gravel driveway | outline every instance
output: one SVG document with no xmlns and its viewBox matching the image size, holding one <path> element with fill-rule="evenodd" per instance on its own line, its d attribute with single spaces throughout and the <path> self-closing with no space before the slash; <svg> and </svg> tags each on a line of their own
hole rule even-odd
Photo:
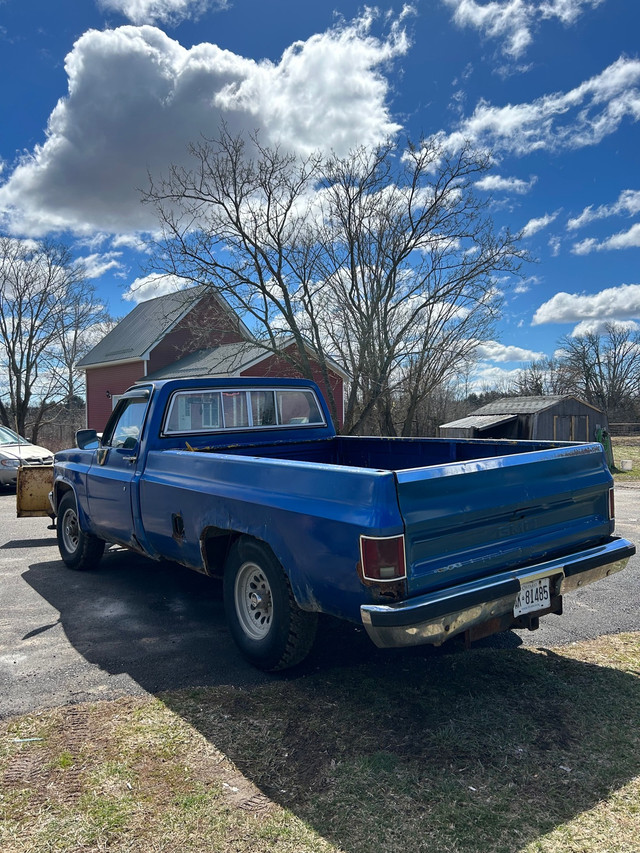
<svg viewBox="0 0 640 853">
<path fill-rule="evenodd" d="M 48 519 L 15 519 L 15 495 L 4 491 L 0 496 L 0 718 L 16 715 L 44 707 L 173 689 L 223 684 L 253 686 L 271 679 L 246 664 L 235 648 L 225 625 L 220 585 L 200 575 L 170 564 L 158 564 L 121 549 L 107 553 L 98 571 L 86 573 L 68 571 L 60 561 L 53 530 L 47 529 Z M 634 557 L 625 571 L 565 598 L 565 616 L 547 616 L 538 632 L 504 633 L 481 642 L 485 646 L 501 647 L 519 644 L 548 647 L 622 631 L 640 631 L 640 558 Z M 430 648 L 406 651 L 378 651 L 358 627 L 324 620 L 315 649 L 301 670 L 281 678 L 300 678 L 317 667 L 346 667 L 376 656 L 396 655 L 403 660 L 415 654 L 448 654 Z M 618 532 L 640 544 L 640 484 L 616 488 Z"/>
</svg>

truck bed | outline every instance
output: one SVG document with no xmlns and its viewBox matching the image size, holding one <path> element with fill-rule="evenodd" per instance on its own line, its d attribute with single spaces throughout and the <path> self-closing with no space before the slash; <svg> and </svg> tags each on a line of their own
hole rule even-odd
<svg viewBox="0 0 640 853">
<path fill-rule="evenodd" d="M 405 533 L 408 595 L 419 595 L 593 547 L 609 539 L 614 526 L 609 517 L 610 475 L 602 460 L 602 448 L 595 444 L 461 440 L 337 437 L 320 441 L 278 442 L 206 448 L 194 453 L 176 450 L 150 452 L 141 484 L 144 527 L 151 537 L 170 527 L 169 508 L 189 507 L 187 526 L 193 521 L 193 533 L 188 531 L 187 540 L 197 540 L 196 530 L 207 526 L 240 530 L 268 541 L 289 572 L 299 604 L 358 619 L 355 603 L 363 592 L 355 570 L 359 557 L 357 545 L 360 535 L 389 536 Z M 184 547 L 163 539 L 162 550 L 184 555 Z M 328 585 L 321 553 L 331 554 L 331 581 Z M 220 500 L 209 505 L 203 495 L 210 493 Z M 336 580 L 343 592 L 336 596 Z M 293 566 L 289 555 L 298 554 Z"/>
<path fill-rule="evenodd" d="M 202 448 L 207 452 L 228 453 L 278 459 L 287 459 L 305 462 L 393 471 L 494 458 L 547 450 L 556 447 L 573 446 L 565 442 L 556 443 L 533 441 L 439 439 L 435 438 L 393 438 L 342 436 L 336 436 L 325 440 L 303 441 L 263 441 L 252 444 L 217 444 L 213 447 Z"/>
</svg>

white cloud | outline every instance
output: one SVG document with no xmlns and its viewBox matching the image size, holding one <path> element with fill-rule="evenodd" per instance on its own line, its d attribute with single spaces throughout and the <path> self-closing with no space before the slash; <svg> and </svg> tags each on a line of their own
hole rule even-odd
<svg viewBox="0 0 640 853">
<path fill-rule="evenodd" d="M 640 119 L 640 59 L 632 59 L 623 56 L 598 74 L 568 92 L 545 95 L 529 103 L 511 104 L 501 107 L 494 106 L 485 101 L 479 103 L 471 116 L 463 121 L 451 135 L 438 134 L 438 138 L 447 148 L 457 150 L 468 140 L 494 153 L 505 152 L 521 156 L 540 150 L 556 150 L 577 149 L 596 144 L 617 130 L 623 120 L 627 118 L 633 121 Z"/>
<path fill-rule="evenodd" d="M 126 26 L 102 32 L 90 30 L 79 39 L 65 60 L 70 89 L 49 117 L 46 141 L 21 161 L 0 188 L 0 218 L 4 212 L 5 225 L 23 233 L 40 234 L 68 228 L 82 234 L 97 229 L 117 234 L 153 228 L 153 210 L 140 204 L 139 189 L 147 185 L 147 172 L 157 175 L 173 164 L 186 163 L 188 143 L 204 136 L 215 137 L 223 121 L 232 134 L 260 129 L 261 141 L 304 153 L 322 147 L 344 153 L 356 145 L 378 144 L 400 129 L 391 119 L 386 102 L 389 85 L 381 69 L 409 49 L 408 37 L 397 21 L 391 22 L 389 35 L 377 39 L 372 33 L 374 17 L 370 10 L 360 19 L 291 45 L 277 63 L 253 61 L 205 42 L 187 49 L 156 28 Z"/>
<path fill-rule="evenodd" d="M 510 345 L 505 345 L 495 341 L 483 341 L 478 347 L 475 352 L 476 356 L 483 361 L 489 361 L 498 363 L 517 362 L 525 362 L 537 360 L 543 357 L 544 353 L 533 351 L 516 346 Z"/>
<path fill-rule="evenodd" d="M 193 285 L 193 283 L 174 275 L 166 274 L 151 274 L 147 276 L 138 278 L 132 282 L 122 298 L 127 301 L 138 303 L 179 291 Z"/>
<path fill-rule="evenodd" d="M 557 257 L 559 255 L 561 247 L 561 239 L 557 236 L 553 236 L 549 239 L 548 243 L 551 253 L 553 257 Z"/>
<path fill-rule="evenodd" d="M 627 329 L 631 331 L 635 331 L 640 330 L 640 325 L 634 321 L 622 321 L 618 320 L 614 321 L 604 319 L 602 320 L 595 319 L 580 322 L 571 332 L 571 337 L 578 337 L 590 334 L 601 334 L 605 332 L 607 328 L 612 324 L 619 329 Z"/>
<path fill-rule="evenodd" d="M 443 0 L 446 4 L 454 10 L 453 20 L 461 27 L 468 26 L 478 29 L 486 37 L 500 39 L 503 43 L 503 51 L 514 57 L 520 56 L 532 41 L 531 31 L 532 15 L 531 5 L 523 0 L 507 0 L 507 2 L 492 2 L 482 5 L 474 0 Z"/>
<path fill-rule="evenodd" d="M 488 175 L 476 182 L 475 185 L 478 189 L 491 192 L 514 192 L 518 194 L 526 194 L 533 186 L 538 179 L 534 176 L 528 181 L 512 177 L 505 178 L 499 175 Z"/>
<path fill-rule="evenodd" d="M 108 252 L 102 254 L 96 253 L 83 257 L 78 258 L 78 262 L 82 267 L 87 278 L 93 279 L 98 278 L 106 272 L 110 270 L 120 270 L 122 267 L 120 260 L 122 252 Z"/>
<path fill-rule="evenodd" d="M 569 230 L 576 230 L 594 221 L 614 216 L 623 215 L 635 215 L 640 213 L 640 190 L 627 190 L 622 191 L 616 201 L 609 205 L 602 205 L 594 210 L 592 206 L 586 207 L 578 217 L 573 218 L 568 221 L 567 226 Z"/>
<path fill-rule="evenodd" d="M 579 322 L 590 320 L 602 321 L 613 320 L 628 320 L 640 318 L 640 284 L 623 284 L 617 287 L 608 288 L 593 294 L 559 292 L 538 308 L 533 317 L 532 324 Z"/>
<path fill-rule="evenodd" d="M 522 368 L 520 367 L 509 370 L 495 366 L 491 366 L 485 363 L 477 365 L 470 378 L 469 387 L 470 391 L 480 392 L 488 388 L 494 389 L 499 388 L 508 389 L 521 375 Z"/>
<path fill-rule="evenodd" d="M 533 40 L 533 33 L 540 20 L 556 18 L 566 25 L 574 24 L 586 8 L 594 8 L 605 0 L 493 0 L 489 2 L 481 3 L 476 0 L 444 0 L 445 4 L 454 10 L 453 19 L 460 27 L 471 27 L 477 29 L 485 37 L 500 40 L 502 52 L 514 58 L 521 56 Z"/>
<path fill-rule="evenodd" d="M 600 242 L 593 238 L 589 238 L 575 244 L 572 248 L 573 253 L 579 255 L 585 255 L 595 251 L 617 250 L 629 248 L 635 248 L 640 247 L 640 223 L 635 223 L 630 229 L 618 233 Z"/>
<path fill-rule="evenodd" d="M 137 235 L 133 234 L 122 234 L 113 238 L 112 242 L 113 248 L 126 248 L 131 249 L 137 252 L 146 253 L 150 253 L 150 247 L 146 242 Z"/>
<path fill-rule="evenodd" d="M 210 7 L 224 8 L 228 5 L 226 0 L 99 0 L 99 5 L 104 9 L 121 13 L 135 24 L 177 23 L 188 18 L 196 18 Z"/>
<path fill-rule="evenodd" d="M 573 24 L 579 18 L 585 7 L 594 8 L 604 2 L 604 0 L 543 0 L 539 6 L 539 12 L 543 18 L 548 18 L 557 17 L 564 25 Z"/>
<path fill-rule="evenodd" d="M 547 227 L 557 218 L 559 211 L 557 211 L 551 214 L 546 214 L 539 218 L 533 218 L 523 227 L 522 232 L 523 237 L 529 237 Z"/>
</svg>

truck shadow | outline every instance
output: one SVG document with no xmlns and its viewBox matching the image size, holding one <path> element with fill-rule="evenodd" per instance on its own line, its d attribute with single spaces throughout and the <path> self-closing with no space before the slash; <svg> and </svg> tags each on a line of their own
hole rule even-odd
<svg viewBox="0 0 640 853">
<path fill-rule="evenodd" d="M 261 673 L 246 662 L 237 649 L 228 631 L 223 607 L 221 583 L 169 562 L 155 562 L 122 549 L 107 550 L 97 571 L 71 572 L 58 560 L 32 564 L 22 578 L 60 614 L 60 623 L 69 642 L 85 659 L 111 675 L 126 673 L 148 692 L 225 684 L 254 685 L 273 681 L 273 676 Z M 452 643 L 440 650 L 424 647 L 400 652 L 376 649 L 362 628 L 328 617 L 321 617 L 316 643 L 309 657 L 301 667 L 278 676 L 281 681 L 295 680 L 321 670 L 349 667 L 367 661 L 380 666 L 384 660 L 406 660 L 455 653 L 459 647 Z M 504 643 L 519 643 L 519 639 L 513 634 L 500 640 Z M 41 626 L 35 626 L 36 636 Z"/>
<path fill-rule="evenodd" d="M 22 577 L 58 611 L 67 640 L 85 659 L 108 674 L 125 673 L 191 725 L 235 765 L 247 781 L 249 802 L 234 801 L 231 805 L 245 810 L 265 808 L 255 792 L 289 810 L 325 839 L 349 853 L 379 849 L 401 849 L 410 837 L 412 850 L 476 852 L 485 849 L 514 851 L 595 806 L 640 773 L 637 721 L 640 715 L 640 682 L 636 674 L 573 659 L 550 651 L 485 647 L 460 654 L 457 648 L 387 652 L 375 649 L 361 630 L 326 620 L 311 656 L 302 668 L 278 677 L 263 675 L 247 665 L 236 650 L 225 625 L 220 587 L 206 578 L 167 563 L 156 564 L 129 553 L 107 554 L 98 572 L 70 573 L 57 561 L 34 563 Z"/>
<path fill-rule="evenodd" d="M 603 835 L 602 826 L 618 826 L 619 840 L 632 845 L 631 826 L 626 832 L 618 825 L 635 788 L 619 797 L 618 814 L 602 803 L 640 774 L 640 746 L 636 732 L 640 709 L 639 675 L 566 657 L 548 650 L 484 648 L 456 656 L 390 657 L 322 670 L 300 679 L 258 686 L 252 690 L 211 689 L 161 694 L 163 702 L 198 731 L 242 773 L 233 805 L 260 814 L 261 796 L 279 804 L 339 849 L 351 853 L 385 850 L 473 853 L 486 850 L 519 851 L 561 826 L 558 836 L 548 849 L 573 849 L 570 821 L 593 810 L 603 812 L 590 825 L 578 827 L 574 839 Z"/>
</svg>

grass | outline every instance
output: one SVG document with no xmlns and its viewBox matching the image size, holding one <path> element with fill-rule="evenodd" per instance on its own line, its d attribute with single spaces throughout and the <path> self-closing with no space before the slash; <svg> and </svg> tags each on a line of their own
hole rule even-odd
<svg viewBox="0 0 640 853">
<path fill-rule="evenodd" d="M 615 481 L 621 483 L 640 480 L 640 437 L 613 437 L 612 444 L 615 465 L 614 470 Z M 620 470 L 619 466 L 621 460 L 631 460 L 633 466 L 632 470 L 628 472 Z"/>
<path fill-rule="evenodd" d="M 434 853 L 623 853 L 637 851 L 640 821 L 640 635 L 628 634 L 559 649 L 477 649 L 461 654 L 396 653 L 281 678 L 251 690 L 217 687 L 45 711 L 0 723 L 0 849 L 5 853 L 76 851 L 212 851 L 296 853 L 430 851 Z"/>
</svg>

